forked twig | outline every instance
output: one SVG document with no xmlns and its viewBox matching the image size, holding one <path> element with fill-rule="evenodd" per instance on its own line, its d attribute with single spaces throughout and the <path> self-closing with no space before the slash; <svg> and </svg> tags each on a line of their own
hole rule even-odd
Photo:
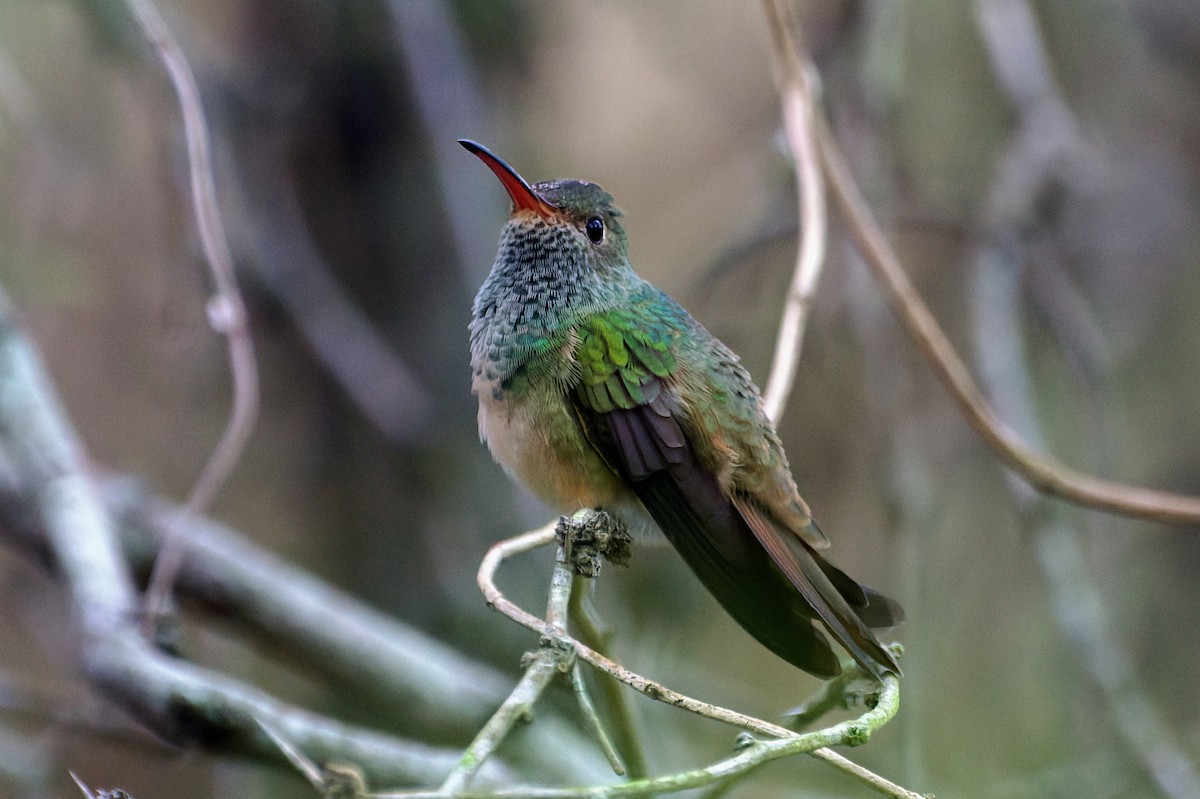
<svg viewBox="0 0 1200 799">
<path fill-rule="evenodd" d="M 576 661 L 565 634 L 573 575 L 570 565 L 569 538 L 556 560 L 550 586 L 545 623 L 549 631 L 542 639 L 540 649 L 529 656 L 523 676 L 506 699 L 479 732 L 463 754 L 457 766 L 442 784 L 439 793 L 448 796 L 458 796 L 465 790 L 484 763 L 490 758 L 518 721 L 530 719 L 532 707 L 556 675 L 571 672 Z M 549 527 L 553 541 L 554 529 L 561 521 Z M 583 705 L 584 711 L 588 716 L 589 705 Z M 600 740 L 607 742 L 607 735 L 602 735 Z"/>
<path fill-rule="evenodd" d="M 800 734 L 769 722 L 686 696 L 635 673 L 570 637 L 558 626 L 537 618 L 506 598 L 495 584 L 495 572 L 505 559 L 550 544 L 555 538 L 555 525 L 548 525 L 497 543 L 485 555 L 476 579 L 489 605 L 520 624 L 573 651 L 575 655 L 649 697 L 714 720 L 720 721 L 776 740 L 764 742 L 750 739 L 741 753 L 708 767 L 670 776 L 631 781 L 620 785 L 556 789 L 523 789 L 519 792 L 454 793 L 455 798 L 524 796 L 551 799 L 630 796 L 651 792 L 662 793 L 709 785 L 778 758 L 807 752 L 855 777 L 883 795 L 916 799 L 920 796 L 868 771 L 826 748 L 834 744 L 863 744 L 874 730 L 889 721 L 899 707 L 899 686 L 895 678 L 887 677 L 875 707 L 857 719 L 811 733 Z M 449 795 L 443 792 L 383 794 L 379 795 L 418 799 Z"/>
<path fill-rule="evenodd" d="M 702 716 L 726 723 L 754 733 L 775 738 L 791 737 L 795 734 L 781 726 L 686 696 L 631 671 L 575 639 L 566 638 L 578 657 L 649 697 Z M 554 525 L 551 524 L 497 543 L 490 548 L 482 561 L 477 577 L 477 582 L 489 606 L 525 627 L 544 636 L 561 635 L 553 626 L 529 613 L 506 598 L 495 584 L 494 575 L 500 564 L 506 559 L 551 543 L 554 539 Z"/>
</svg>

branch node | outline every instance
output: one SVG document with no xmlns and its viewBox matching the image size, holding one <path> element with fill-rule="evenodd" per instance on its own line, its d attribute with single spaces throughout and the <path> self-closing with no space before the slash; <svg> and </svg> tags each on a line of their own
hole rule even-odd
<svg viewBox="0 0 1200 799">
<path fill-rule="evenodd" d="M 533 704 L 529 702 L 523 702 L 515 707 L 513 718 L 516 723 L 526 725 L 530 724 L 534 721 L 535 715 L 533 709 Z"/>
<path fill-rule="evenodd" d="M 522 662 L 525 667 L 536 657 L 548 655 L 553 661 L 556 669 L 561 673 L 568 673 L 575 664 L 577 652 L 571 640 L 563 636 L 548 633 L 540 637 L 541 650 L 537 653 L 528 653 Z"/>
<path fill-rule="evenodd" d="M 867 743 L 871 736 L 871 728 L 867 725 L 859 723 L 853 723 L 847 726 L 844 741 L 845 745 L 855 747 L 863 745 Z"/>
<path fill-rule="evenodd" d="M 361 769 L 352 763 L 342 762 L 331 762 L 322 769 L 322 783 L 320 787 L 324 799 L 360 799 L 369 795 L 366 779 Z"/>
<path fill-rule="evenodd" d="M 733 748 L 737 751 L 743 751 L 759 745 L 760 741 L 754 737 L 751 733 L 743 731 L 736 736 Z"/>
</svg>

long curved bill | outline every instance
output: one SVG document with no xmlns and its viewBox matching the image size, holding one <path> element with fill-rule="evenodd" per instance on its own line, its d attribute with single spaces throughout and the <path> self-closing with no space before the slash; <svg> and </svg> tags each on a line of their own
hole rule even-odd
<svg viewBox="0 0 1200 799">
<path fill-rule="evenodd" d="M 540 197 L 525 179 L 503 160 L 479 143 L 465 139 L 459 139 L 459 144 L 482 160 L 500 180 L 512 200 L 514 214 L 523 211 L 531 211 L 547 219 L 551 219 L 561 215 L 560 209 Z"/>
</svg>

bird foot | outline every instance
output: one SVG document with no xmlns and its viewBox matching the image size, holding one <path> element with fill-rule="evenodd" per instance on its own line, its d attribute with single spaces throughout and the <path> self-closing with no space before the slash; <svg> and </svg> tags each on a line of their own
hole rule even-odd
<svg viewBox="0 0 1200 799">
<path fill-rule="evenodd" d="M 556 539 L 562 549 L 564 561 L 570 565 L 575 574 L 593 579 L 599 575 L 602 558 L 618 566 L 627 566 L 631 551 L 632 540 L 624 523 L 604 510 L 598 509 L 586 509 L 576 513 L 571 517 L 560 517 L 556 530 Z"/>
</svg>

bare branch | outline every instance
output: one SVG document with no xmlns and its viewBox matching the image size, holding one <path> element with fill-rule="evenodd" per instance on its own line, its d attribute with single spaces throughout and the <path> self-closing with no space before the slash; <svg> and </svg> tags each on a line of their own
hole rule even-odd
<svg viewBox="0 0 1200 799">
<path fill-rule="evenodd" d="M 832 194 L 864 258 L 887 291 L 895 313 L 937 375 L 952 394 L 970 424 L 1008 467 L 1038 490 L 1078 504 L 1109 512 L 1177 525 L 1200 526 L 1200 498 L 1142 488 L 1103 479 L 1075 471 L 1046 456 L 1034 452 L 996 413 L 910 280 L 862 196 L 828 128 L 822 124 L 818 128 L 819 149 Z"/>
<path fill-rule="evenodd" d="M 547 636 L 537 652 L 528 657 L 528 664 L 522 677 L 505 700 L 476 736 L 460 759 L 458 766 L 443 783 L 439 792 L 445 795 L 457 795 L 466 789 L 485 762 L 491 757 L 519 720 L 531 718 L 533 706 L 555 676 L 570 669 L 573 655 L 568 649 L 554 645 L 557 638 Z M 568 556 L 560 550 L 553 573 L 546 616 L 546 624 L 561 631 L 566 621 L 572 579 Z"/>
<path fill-rule="evenodd" d="M 622 754 L 625 767 L 630 777 L 636 779 L 648 776 L 649 770 L 646 761 L 645 748 L 634 710 L 631 696 L 612 675 L 601 672 L 597 674 L 597 684 L 616 736 L 615 744 Z M 590 598 L 593 580 L 576 576 L 576 584 L 571 597 L 570 619 L 577 638 L 600 653 L 609 656 L 609 646 L 611 635 L 604 629 Z"/>
<path fill-rule="evenodd" d="M 0 440 L 28 494 L 34 515 L 45 533 L 50 553 L 69 590 L 80 636 L 85 671 L 92 683 L 166 738 L 276 760 L 281 755 L 256 722 L 261 718 L 319 761 L 349 760 L 389 782 L 427 782 L 446 772 L 457 757 L 453 752 L 350 726 L 283 703 L 259 690 L 153 650 L 136 629 L 137 605 L 133 586 L 112 521 L 91 478 L 84 449 L 68 423 L 38 356 L 18 330 L 6 297 L 0 296 Z M 486 778 L 508 778 L 506 769 L 492 765 Z"/>
<path fill-rule="evenodd" d="M 467 163 L 454 141 L 467 133 L 481 137 L 490 125 L 484 110 L 489 107 L 481 92 L 479 80 L 471 66 L 474 61 L 454 16 L 452 4 L 444 1 L 418 3 L 389 0 L 383 4 L 391 19 L 390 29 L 403 62 L 419 123 L 422 127 L 432 172 L 435 179 L 454 256 L 467 285 L 475 285 L 483 279 L 479 271 L 490 265 L 494 252 L 494 238 L 486 227 L 473 223 L 491 210 L 486 194 L 472 190 L 474 167 Z"/>
<path fill-rule="evenodd" d="M 262 549 L 229 528 L 145 493 L 129 478 L 111 478 L 101 485 L 102 498 L 117 523 L 123 554 L 137 573 L 148 573 L 163 538 L 174 534 L 186 542 L 189 555 L 180 572 L 177 589 L 180 598 L 222 617 L 258 641 L 367 695 L 387 714 L 392 708 L 439 737 L 473 735 L 512 688 L 509 678 L 381 612 Z M 569 721 L 550 711 L 541 713 L 538 724 L 522 735 L 523 746 L 511 752 L 525 767 L 550 779 L 581 779 L 603 774 L 599 765 L 593 770 L 581 753 L 592 751 L 589 742 Z M 0 533 L 43 560 L 53 560 L 36 512 L 28 507 L 25 487 L 0 467 Z"/>
<path fill-rule="evenodd" d="M 534 797 L 623 796 L 651 792 L 663 793 L 708 785 L 740 774 L 772 759 L 798 753 L 811 753 L 868 784 L 883 795 L 915 799 L 917 795 L 829 751 L 826 747 L 841 743 L 863 744 L 870 732 L 885 723 L 898 710 L 899 696 L 898 683 L 894 677 L 887 677 L 875 708 L 854 722 L 846 722 L 827 729 L 801 735 L 778 725 L 688 697 L 629 670 L 572 638 L 556 625 L 536 618 L 507 599 L 495 584 L 494 575 L 500 564 L 509 557 L 533 550 L 554 540 L 556 525 L 550 524 L 493 545 L 485 556 L 477 576 L 477 581 L 489 605 L 515 621 L 549 639 L 570 647 L 577 656 L 649 697 L 705 717 L 777 739 L 768 743 L 752 742 L 749 748 L 764 747 L 749 757 L 741 755 L 706 768 L 665 777 L 632 781 L 619 786 L 553 790 L 515 794 L 499 791 L 486 794 L 495 797 L 518 795 Z M 381 794 L 380 796 L 407 796 L 411 799 L 444 794 Z M 473 795 L 456 793 L 459 798 Z"/>
<path fill-rule="evenodd" d="M 200 239 L 216 289 L 207 307 L 210 326 L 226 337 L 233 390 L 233 404 L 224 433 L 193 487 L 187 505 L 191 512 L 203 513 L 236 464 L 255 422 L 259 400 L 258 371 L 246 311 L 236 280 L 230 251 L 216 194 L 207 124 L 195 79 L 183 51 L 151 0 L 126 0 L 166 70 L 179 102 L 187 145 L 192 202 Z M 184 554 L 182 543 L 167 542 L 158 558 L 146 596 L 146 624 L 151 625 L 164 608 Z"/>
<path fill-rule="evenodd" d="M 830 751 L 826 747 L 848 742 L 861 743 L 895 714 L 898 707 L 899 691 L 897 679 L 889 675 L 885 680 L 877 705 L 859 717 L 822 730 L 801 735 L 792 733 L 785 739 L 762 741 L 744 735 L 739 740 L 737 754 L 705 767 L 661 777 L 630 781 L 621 784 L 565 788 L 541 788 L 527 787 L 481 791 L 462 791 L 451 795 L 441 791 L 410 791 L 374 793 L 375 799 L 471 799 L 608 799 L 671 793 L 710 785 L 734 777 L 768 762 L 808 752 L 845 770 L 882 795 L 899 799 L 924 799 L 919 795 L 875 775 L 865 778 L 870 772 Z"/>
<path fill-rule="evenodd" d="M 392 444 L 416 444 L 429 434 L 433 397 L 417 373 L 403 360 L 342 285 L 314 242 L 294 184 L 285 167 L 282 149 L 273 138 L 252 152 L 255 164 L 254 203 L 262 217 L 251 225 L 258 257 L 252 259 L 258 269 L 254 271 L 264 288 L 276 297 L 317 358 L 369 422 Z"/>
<path fill-rule="evenodd" d="M 781 0 L 764 0 L 773 37 L 786 138 L 794 163 L 799 205 L 799 242 L 797 260 L 781 319 L 770 373 L 764 393 L 764 409 L 769 419 L 778 424 L 794 384 L 809 312 L 825 259 L 826 215 L 824 188 L 814 137 L 814 90 L 817 72 L 799 58 L 789 14 Z"/>
<path fill-rule="evenodd" d="M 570 639 L 571 644 L 581 658 L 649 697 L 694 713 L 760 734 L 776 738 L 789 737 L 792 732 L 780 726 L 680 694 L 629 670 L 578 641 Z M 545 636 L 553 636 L 561 634 L 553 626 L 527 612 L 507 599 L 495 584 L 494 575 L 500 564 L 506 559 L 551 543 L 554 539 L 554 523 L 497 543 L 490 548 L 482 561 L 477 577 L 477 581 L 489 605 L 528 629 Z"/>
</svg>

